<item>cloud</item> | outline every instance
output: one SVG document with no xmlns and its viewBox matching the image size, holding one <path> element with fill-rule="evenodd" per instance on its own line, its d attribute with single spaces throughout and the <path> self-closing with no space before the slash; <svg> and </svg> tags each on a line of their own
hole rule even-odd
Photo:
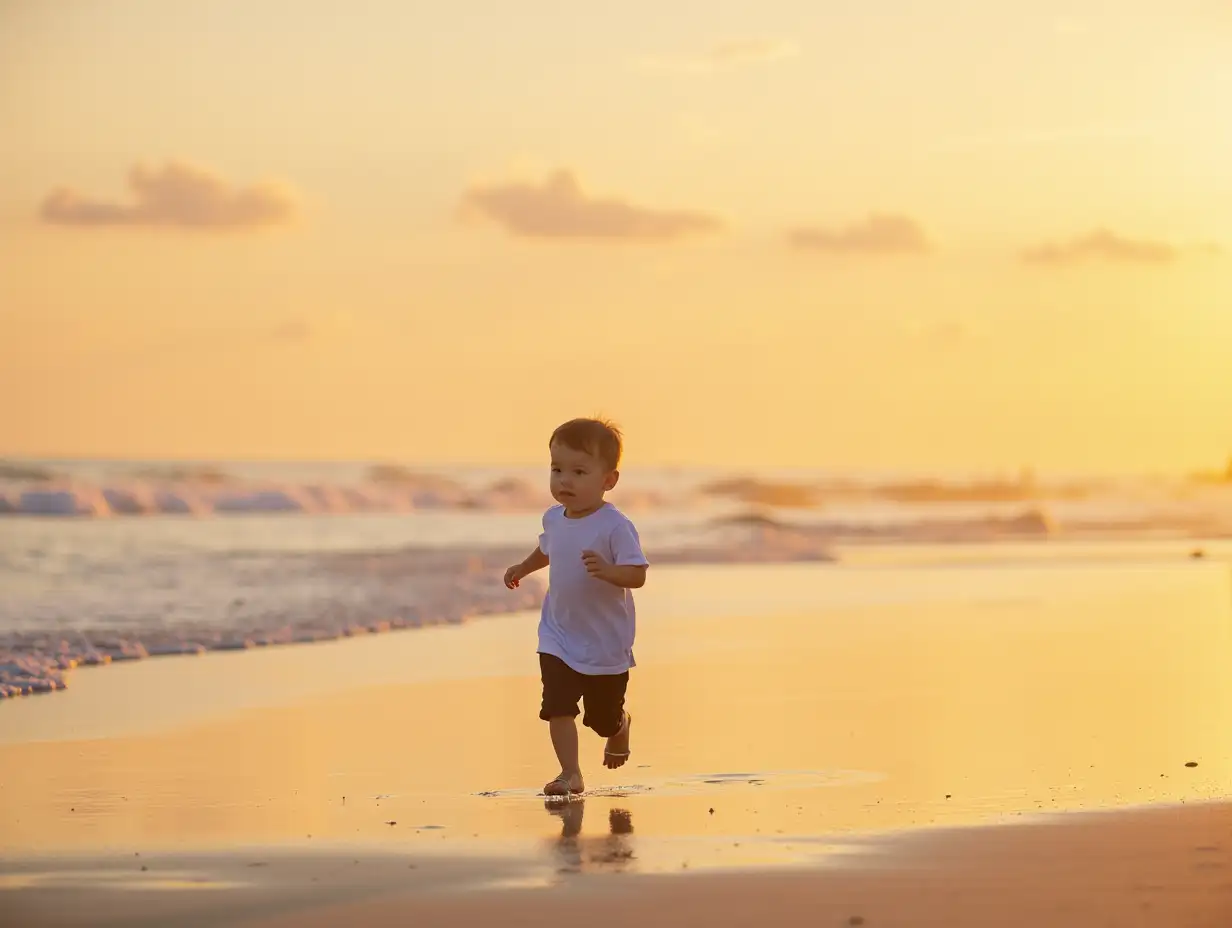
<svg viewBox="0 0 1232 928">
<path fill-rule="evenodd" d="M 881 254 L 920 254 L 928 252 L 931 248 L 927 235 L 919 223 L 908 216 L 897 214 L 873 213 L 863 220 L 835 230 L 807 227 L 791 230 L 788 235 L 789 244 L 798 249 L 838 253 Z"/>
<path fill-rule="evenodd" d="M 586 195 L 570 170 L 558 170 L 540 184 L 515 182 L 470 188 L 464 196 L 462 205 L 505 227 L 513 235 L 535 238 L 609 240 L 632 242 L 662 242 L 719 231 L 723 224 L 718 217 L 704 212 L 684 210 L 663 210 L 634 205 L 618 199 Z"/>
<path fill-rule="evenodd" d="M 638 66 L 645 70 L 693 73 L 705 73 L 754 65 L 766 64 L 792 57 L 799 53 L 794 43 L 780 39 L 749 37 L 718 43 L 699 54 L 663 58 L 659 57 L 646 58 L 639 61 Z"/>
<path fill-rule="evenodd" d="M 355 322 L 349 313 L 341 311 L 325 314 L 320 314 L 309 317 L 291 317 L 278 324 L 264 330 L 264 339 L 275 344 L 285 346 L 295 346 L 317 341 L 333 341 L 345 336 L 352 330 Z"/>
<path fill-rule="evenodd" d="M 301 344 L 312 339 L 315 333 L 314 327 L 307 320 L 293 319 L 278 325 L 268 331 L 268 338 L 275 343 L 289 345 Z"/>
<path fill-rule="evenodd" d="M 133 198 L 127 203 L 94 198 L 63 187 L 50 192 L 42 203 L 40 213 L 45 221 L 53 224 L 92 227 L 133 226 L 171 226 L 205 230 L 253 229 L 288 222 L 295 216 L 296 204 L 292 193 L 282 186 L 266 183 L 236 188 L 207 170 L 177 162 L 168 162 L 161 168 L 150 169 L 138 164 L 128 174 L 128 184 Z"/>
<path fill-rule="evenodd" d="M 715 67 L 729 67 L 770 62 L 791 57 L 797 54 L 797 49 L 792 43 L 779 39 L 757 38 L 744 38 L 717 44 L 708 50 L 701 60 Z"/>
<path fill-rule="evenodd" d="M 1117 263 L 1159 265 L 1172 263 L 1181 253 L 1174 245 L 1161 241 L 1129 238 L 1102 228 L 1062 243 L 1047 243 L 1025 250 L 1021 256 L 1024 262 L 1040 266 L 1064 266 L 1090 261 L 1103 261 Z"/>
</svg>

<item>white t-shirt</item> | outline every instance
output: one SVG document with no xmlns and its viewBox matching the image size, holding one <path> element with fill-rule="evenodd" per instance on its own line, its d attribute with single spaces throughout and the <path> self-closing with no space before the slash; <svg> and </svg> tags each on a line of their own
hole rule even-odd
<svg viewBox="0 0 1232 928">
<path fill-rule="evenodd" d="M 539 547 L 549 558 L 549 588 L 542 605 L 538 652 L 556 656 L 579 673 L 591 675 L 620 674 L 635 666 L 632 650 L 635 632 L 635 610 L 632 592 L 588 575 L 582 559 L 583 550 L 593 550 L 615 565 L 647 565 L 634 524 L 610 503 L 604 503 L 597 511 L 581 518 L 566 518 L 563 506 L 554 506 L 543 515 L 543 532 L 539 538 Z"/>
</svg>

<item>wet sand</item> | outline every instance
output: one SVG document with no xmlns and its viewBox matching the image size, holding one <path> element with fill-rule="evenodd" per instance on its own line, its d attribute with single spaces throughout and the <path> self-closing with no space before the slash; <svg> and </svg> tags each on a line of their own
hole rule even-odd
<svg viewBox="0 0 1232 928">
<path fill-rule="evenodd" d="M 0 908 L 35 924 L 236 924 L 297 915 L 278 924 L 400 924 L 501 916 L 505 924 L 585 911 L 593 921 L 671 913 L 675 922 L 811 924 L 931 924 L 906 918 L 906 905 L 921 899 L 944 924 L 1226 924 L 1213 915 L 1228 912 L 1230 817 L 1223 801 L 1232 782 L 1232 626 L 1227 573 L 1200 566 L 1078 571 L 1059 563 L 1008 572 L 982 568 L 964 577 L 889 577 L 894 597 L 870 602 L 863 586 L 886 578 L 803 568 L 662 572 L 647 597 L 631 700 L 636 720 L 632 762 L 617 772 L 601 770 L 601 740 L 583 735 L 589 797 L 568 810 L 546 809 L 538 787 L 556 771 L 537 707 L 532 616 L 294 649 L 210 655 L 102 670 L 53 699 L 6 704 L 0 758 Z M 765 589 L 777 590 L 776 613 L 751 608 Z M 1187 803 L 1149 812 L 1136 806 Z"/>
<path fill-rule="evenodd" d="M 388 899 L 322 907 L 314 911 L 258 918 L 245 923 L 257 928 L 309 928 L 361 924 L 368 926 L 478 924 L 529 925 L 583 923 L 595 926 L 757 925 L 800 926 L 836 925 L 1034 928 L 1103 925 L 1222 927 L 1232 922 L 1232 808 L 1221 806 L 1131 813 L 1064 824 L 972 830 L 882 847 L 886 854 L 869 863 L 829 869 L 697 877 L 630 877 L 626 883 L 591 881 L 571 891 L 497 889 L 488 893 L 403 893 Z"/>
<path fill-rule="evenodd" d="M 610 816 L 608 835 L 576 834 L 566 821 L 552 846 L 554 860 L 537 865 L 523 858 L 261 853 L 207 857 L 168 857 L 59 861 L 53 871 L 35 861 L 8 868 L 0 881 L 0 909 L 17 924 L 78 928 L 103 925 L 271 928 L 482 924 L 523 925 L 564 924 L 666 926 L 701 924 L 717 926 L 946 926 L 950 928 L 1088 928 L 1093 925 L 1223 928 L 1232 921 L 1232 806 L 1228 805 L 1194 805 L 1103 814 L 1068 814 L 1047 822 L 886 837 L 862 846 L 863 854 L 830 867 L 745 870 L 727 874 L 639 874 L 635 839 L 621 816 Z"/>
</svg>

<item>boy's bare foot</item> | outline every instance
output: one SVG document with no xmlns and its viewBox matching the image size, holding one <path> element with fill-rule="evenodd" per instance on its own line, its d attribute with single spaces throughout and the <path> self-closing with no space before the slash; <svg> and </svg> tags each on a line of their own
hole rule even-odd
<svg viewBox="0 0 1232 928">
<path fill-rule="evenodd" d="M 608 739 L 605 749 L 604 766 L 610 769 L 615 769 L 625 765 L 630 755 L 630 739 L 631 715 L 625 711 L 622 728 L 614 735 Z"/>
<path fill-rule="evenodd" d="M 569 774 L 562 771 L 557 777 L 545 784 L 543 791 L 546 796 L 566 796 L 584 793 L 584 782 L 580 773 Z"/>
</svg>

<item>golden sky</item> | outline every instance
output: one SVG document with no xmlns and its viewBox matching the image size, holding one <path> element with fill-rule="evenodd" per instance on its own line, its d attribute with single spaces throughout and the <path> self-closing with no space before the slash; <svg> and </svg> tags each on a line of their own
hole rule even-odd
<svg viewBox="0 0 1232 928">
<path fill-rule="evenodd" d="M 0 453 L 18 455 L 371 458 L 494 463 L 540 461 L 547 432 L 562 418 L 602 411 L 626 426 L 630 464 L 866 466 L 913 468 L 1187 469 L 1218 464 L 1232 449 L 1232 18 L 1225 2 L 919 0 L 580 3 L 563 0 L 465 0 L 435 4 L 398 0 L 0 1 Z"/>
</svg>

